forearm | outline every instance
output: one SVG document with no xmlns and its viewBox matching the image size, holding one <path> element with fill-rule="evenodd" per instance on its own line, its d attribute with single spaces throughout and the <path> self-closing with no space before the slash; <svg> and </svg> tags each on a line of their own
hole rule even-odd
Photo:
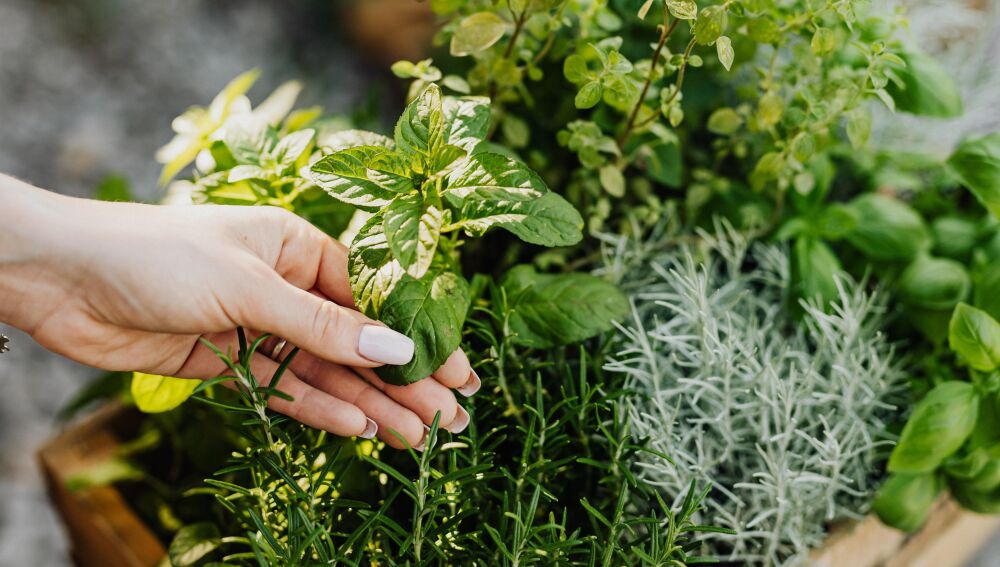
<svg viewBox="0 0 1000 567">
<path fill-rule="evenodd" d="M 51 267 L 59 265 L 65 253 L 67 218 L 62 211 L 67 198 L 37 188 L 0 173 L 0 321 L 30 332 L 47 311 L 54 308 L 54 302 L 46 302 L 45 297 L 56 298 L 61 286 L 54 281 Z"/>
</svg>

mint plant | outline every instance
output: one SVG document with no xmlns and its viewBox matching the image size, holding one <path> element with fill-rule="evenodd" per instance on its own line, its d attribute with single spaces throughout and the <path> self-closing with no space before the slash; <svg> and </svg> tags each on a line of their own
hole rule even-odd
<svg viewBox="0 0 1000 567">
<path fill-rule="evenodd" d="M 349 268 L 353 293 L 359 309 L 415 340 L 415 358 L 405 366 L 378 368 L 379 377 L 396 384 L 413 382 L 429 375 L 460 345 L 460 331 L 469 305 L 468 283 L 461 274 L 458 252 L 464 237 L 480 236 L 494 226 L 506 229 L 528 243 L 549 246 L 569 246 L 581 241 L 582 217 L 563 197 L 551 192 L 539 176 L 522 163 L 510 157 L 477 149 L 489 131 L 490 111 L 488 99 L 480 97 L 443 97 L 438 86 L 432 84 L 410 103 L 395 126 L 394 138 L 367 136 L 376 145 L 359 145 L 339 150 L 311 164 L 310 179 L 339 200 L 372 214 L 351 245 Z"/>
</svg>

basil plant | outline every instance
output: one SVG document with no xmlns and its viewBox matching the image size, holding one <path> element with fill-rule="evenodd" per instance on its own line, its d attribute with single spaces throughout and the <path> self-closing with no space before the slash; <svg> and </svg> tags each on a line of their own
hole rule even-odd
<svg viewBox="0 0 1000 567">
<path fill-rule="evenodd" d="M 528 243 L 547 246 L 569 246 L 581 241 L 583 220 L 574 207 L 549 189 L 538 175 L 518 160 L 481 150 L 491 120 L 488 97 L 447 97 L 432 83 L 410 103 L 395 126 L 393 139 L 365 131 L 351 137 L 363 144 L 341 149 L 314 162 L 309 169 L 310 180 L 337 199 L 372 214 L 351 243 L 349 271 L 353 293 L 358 309 L 415 340 L 415 355 L 411 362 L 403 366 L 380 367 L 379 377 L 392 384 L 406 384 L 422 379 L 439 367 L 460 344 L 461 330 L 470 301 L 469 285 L 462 275 L 458 253 L 463 237 L 479 236 L 496 226 L 507 230 Z"/>
</svg>

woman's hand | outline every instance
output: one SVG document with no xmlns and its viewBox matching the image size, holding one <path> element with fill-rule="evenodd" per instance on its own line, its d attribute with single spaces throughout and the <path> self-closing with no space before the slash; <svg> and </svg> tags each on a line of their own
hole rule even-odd
<svg viewBox="0 0 1000 567">
<path fill-rule="evenodd" d="M 417 448 L 424 442 L 425 426 L 441 411 L 440 426 L 456 432 L 468 425 L 469 415 L 457 403 L 451 388 L 471 396 L 481 385 L 463 352 L 457 350 L 431 378 L 408 386 L 391 386 L 380 381 L 371 369 L 384 364 L 406 364 L 413 356 L 413 341 L 354 310 L 347 272 L 347 251 L 342 245 L 298 217 L 282 209 L 216 206 L 172 207 L 97 202 L 61 197 L 0 175 L 0 319 L 22 329 L 47 348 L 82 363 L 111 370 L 134 370 L 177 377 L 210 378 L 225 372 L 224 364 L 197 339 L 202 336 L 223 350 L 236 344 L 235 327 L 274 335 L 302 348 L 280 385 L 295 401 L 272 398 L 272 408 L 307 424 L 340 435 L 375 435 L 397 448 L 403 445 L 390 431 L 396 431 Z M 256 377 L 268 381 L 278 364 L 261 351 L 252 360 Z M 261 350 L 271 354 L 280 339 L 270 339 Z"/>
</svg>

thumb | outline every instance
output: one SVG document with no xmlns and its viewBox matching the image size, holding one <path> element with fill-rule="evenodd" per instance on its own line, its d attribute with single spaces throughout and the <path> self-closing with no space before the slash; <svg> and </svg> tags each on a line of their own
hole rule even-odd
<svg viewBox="0 0 1000 567">
<path fill-rule="evenodd" d="M 291 343 L 317 356 L 332 362 L 350 366 L 373 367 L 385 364 L 402 365 L 410 362 L 414 354 L 414 343 L 410 338 L 371 319 L 359 312 L 295 287 L 275 273 L 266 284 L 256 287 L 240 311 L 239 324 L 284 338 Z"/>
</svg>

